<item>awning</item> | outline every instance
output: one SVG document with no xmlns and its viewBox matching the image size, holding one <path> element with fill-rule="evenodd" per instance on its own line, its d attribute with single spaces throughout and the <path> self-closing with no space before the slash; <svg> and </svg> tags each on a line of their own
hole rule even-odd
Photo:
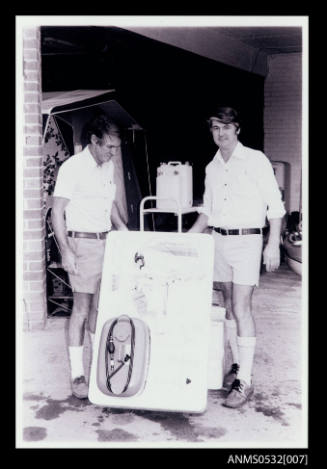
<svg viewBox="0 0 327 469">
<path fill-rule="evenodd" d="M 41 107 L 43 116 L 63 114 L 68 119 L 74 112 L 91 110 L 93 106 L 99 107 L 105 112 L 112 117 L 119 126 L 123 128 L 131 128 L 137 130 L 141 129 L 141 127 L 135 120 L 117 101 L 114 88 L 107 90 L 80 90 L 49 92 L 44 92 L 42 95 L 42 102 Z"/>
<path fill-rule="evenodd" d="M 89 100 L 93 98 L 100 97 L 108 99 L 116 90 L 73 90 L 71 91 L 62 91 L 46 92 L 42 93 L 42 102 L 41 106 L 42 110 L 42 114 L 54 114 L 71 110 L 75 108 L 79 108 L 90 105 L 83 101 Z"/>
</svg>

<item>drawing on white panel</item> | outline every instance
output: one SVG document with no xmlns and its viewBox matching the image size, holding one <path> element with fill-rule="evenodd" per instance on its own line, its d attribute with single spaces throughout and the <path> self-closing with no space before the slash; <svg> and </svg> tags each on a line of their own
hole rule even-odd
<svg viewBox="0 0 327 469">
<path fill-rule="evenodd" d="M 129 258 L 123 273 L 119 274 L 116 273 L 112 275 L 112 291 L 124 291 L 125 293 L 120 300 L 124 302 L 126 308 L 141 318 L 146 318 L 153 320 L 167 316 L 169 311 L 169 296 L 172 288 L 182 285 L 190 287 L 192 282 L 199 282 L 206 276 L 205 265 L 201 266 L 201 262 L 198 252 L 195 248 L 186 246 L 181 246 L 180 243 L 166 242 L 156 240 L 144 246 L 139 247 Z"/>
<path fill-rule="evenodd" d="M 156 240 L 139 248 L 129 259 L 128 266 L 124 267 L 124 272 L 120 272 L 118 264 L 112 277 L 111 290 L 117 294 L 118 310 L 126 313 L 106 321 L 102 329 L 99 349 L 97 379 L 100 390 L 110 396 L 128 397 L 140 393 L 144 390 L 150 359 L 150 329 L 144 320 L 150 322 L 156 334 L 166 333 L 164 319 L 168 316 L 169 302 L 169 293 L 172 288 L 182 283 L 201 280 L 206 273 L 199 268 L 199 255 L 196 249 L 176 243 Z"/>
<path fill-rule="evenodd" d="M 184 235 L 177 233 L 128 232 L 120 233 L 113 232 L 108 236 L 105 255 L 95 339 L 95 351 L 91 373 L 89 398 L 94 404 L 112 406 L 144 409 L 201 412 L 205 409 L 207 396 L 207 371 L 213 253 L 212 238 L 204 234 Z"/>
</svg>

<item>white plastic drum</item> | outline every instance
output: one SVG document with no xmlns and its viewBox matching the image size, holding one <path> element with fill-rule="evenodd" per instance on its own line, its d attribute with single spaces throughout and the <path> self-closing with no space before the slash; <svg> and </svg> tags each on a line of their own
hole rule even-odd
<svg viewBox="0 0 327 469">
<path fill-rule="evenodd" d="M 193 181 L 192 166 L 187 162 L 183 164 L 177 161 L 171 161 L 167 163 L 161 163 L 157 169 L 156 188 L 156 195 L 158 198 L 156 206 L 160 209 L 174 209 L 177 207 L 176 203 L 183 209 L 192 207 L 193 201 Z"/>
</svg>

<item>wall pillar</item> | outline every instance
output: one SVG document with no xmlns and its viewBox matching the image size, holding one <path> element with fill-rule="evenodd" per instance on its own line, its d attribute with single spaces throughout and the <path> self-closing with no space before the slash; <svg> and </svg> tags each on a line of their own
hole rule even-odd
<svg viewBox="0 0 327 469">
<path fill-rule="evenodd" d="M 41 100 L 42 96 L 40 38 L 40 27 L 25 27 L 23 31 L 23 84 L 24 88 L 23 101 L 24 108 L 23 151 L 23 254 L 24 258 L 23 273 L 24 328 L 30 329 L 41 328 L 45 326 L 47 313 L 46 296 L 45 250 L 44 246 L 45 232 L 45 225 L 42 200 L 43 161 Z"/>
</svg>

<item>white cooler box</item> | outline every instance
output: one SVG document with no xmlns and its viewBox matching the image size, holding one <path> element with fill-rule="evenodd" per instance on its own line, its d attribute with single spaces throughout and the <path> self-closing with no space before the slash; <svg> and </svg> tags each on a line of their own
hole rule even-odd
<svg viewBox="0 0 327 469">
<path fill-rule="evenodd" d="M 210 321 L 210 340 L 209 345 L 208 368 L 208 390 L 214 390 L 221 389 L 223 384 L 224 362 L 224 330 L 225 308 L 217 306 L 212 306 Z"/>
</svg>

